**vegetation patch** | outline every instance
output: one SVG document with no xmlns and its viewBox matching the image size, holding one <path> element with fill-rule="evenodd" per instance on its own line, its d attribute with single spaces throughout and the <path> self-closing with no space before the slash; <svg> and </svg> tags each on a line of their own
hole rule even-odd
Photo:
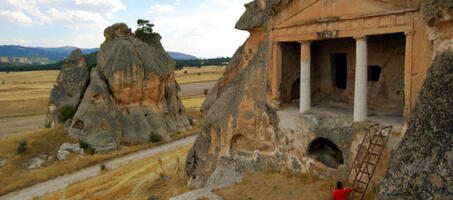
<svg viewBox="0 0 453 200">
<path fill-rule="evenodd" d="M 23 141 L 18 142 L 17 153 L 18 154 L 22 154 L 27 148 L 27 143 L 24 139 Z"/>
<path fill-rule="evenodd" d="M 150 138 L 151 142 L 159 142 L 163 140 L 163 137 L 161 136 L 162 135 L 154 131 L 151 131 Z"/>
<path fill-rule="evenodd" d="M 60 121 L 64 123 L 65 122 L 70 119 L 74 116 L 75 112 L 74 108 L 71 106 L 64 106 L 59 109 L 59 117 Z"/>
</svg>

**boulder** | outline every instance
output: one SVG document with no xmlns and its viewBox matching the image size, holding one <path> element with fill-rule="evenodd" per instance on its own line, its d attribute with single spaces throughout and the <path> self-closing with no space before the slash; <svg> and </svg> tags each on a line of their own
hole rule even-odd
<svg viewBox="0 0 453 200">
<path fill-rule="evenodd" d="M 70 154 L 71 153 L 67 150 L 58 150 L 57 154 L 56 156 L 58 160 L 66 160 Z"/>
<path fill-rule="evenodd" d="M 69 113 L 73 113 L 77 108 L 84 93 L 86 88 L 89 81 L 89 69 L 87 65 L 87 61 L 80 49 L 75 49 L 64 61 L 60 72 L 57 78 L 57 83 L 52 90 L 51 93 L 48 105 L 48 110 L 46 118 L 46 125 L 53 127 L 57 124 L 61 122 L 61 113 L 65 110 Z"/>
<path fill-rule="evenodd" d="M 164 50 L 158 37 L 149 42 L 145 42 L 134 36 L 125 24 L 120 23 L 108 27 L 104 33 L 106 40 L 101 46 L 97 59 L 97 66 L 91 70 L 91 80 L 69 128 L 70 137 L 85 141 L 97 151 L 107 151 L 116 149 L 121 142 L 137 143 L 150 141 L 151 132 L 159 133 L 165 140 L 170 140 L 170 135 L 178 131 L 183 131 L 191 127 L 181 100 L 178 95 L 180 88 L 175 79 L 174 69 L 175 63 Z"/>
<path fill-rule="evenodd" d="M 36 157 L 32 159 L 31 164 L 26 168 L 29 169 L 35 169 L 40 168 L 44 163 L 45 165 L 45 160 L 39 157 Z"/>
<path fill-rule="evenodd" d="M 79 154 L 84 155 L 84 149 L 80 148 L 80 145 L 77 143 L 73 144 L 69 143 L 64 143 L 60 146 L 59 150 L 66 150 Z"/>
<path fill-rule="evenodd" d="M 428 72 L 426 79 L 423 85 L 412 113 L 408 125 L 408 129 L 400 145 L 393 156 L 386 175 L 380 186 L 378 193 L 378 199 L 450 199 L 453 195 L 453 148 L 453 52 L 445 52 L 436 58 Z"/>
<path fill-rule="evenodd" d="M 7 164 L 7 160 L 5 159 L 0 159 L 0 168 L 1 168 Z"/>
</svg>

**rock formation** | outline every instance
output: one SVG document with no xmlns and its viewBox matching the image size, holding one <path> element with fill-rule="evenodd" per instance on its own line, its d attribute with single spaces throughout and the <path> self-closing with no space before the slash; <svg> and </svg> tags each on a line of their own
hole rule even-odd
<svg viewBox="0 0 453 200">
<path fill-rule="evenodd" d="M 427 76 L 410 117 L 406 134 L 397 150 L 393 155 L 388 171 L 378 190 L 378 199 L 450 199 L 453 195 L 453 144 L 453 37 L 451 29 L 453 25 L 453 2 L 446 0 L 425 0 L 423 4 L 423 10 L 428 26 L 427 35 L 431 42 L 435 57 L 432 65 L 428 71 Z"/>
<path fill-rule="evenodd" d="M 453 52 L 446 52 L 436 58 L 428 74 L 411 116 L 406 134 L 397 150 L 394 154 L 386 176 L 379 189 L 379 199 L 450 199 L 453 195 L 453 149 Z"/>
<path fill-rule="evenodd" d="M 159 134 L 166 140 L 170 140 L 170 134 L 181 131 L 192 128 L 185 113 L 185 109 L 178 95 L 180 89 L 175 79 L 174 71 L 175 63 L 164 50 L 158 38 L 148 43 L 143 42 L 132 34 L 130 29 L 124 24 L 114 24 L 106 29 L 104 33 L 106 40 L 101 46 L 97 61 L 97 66 L 91 69 L 89 83 L 81 99 L 79 97 L 80 104 L 76 107 L 76 112 L 69 126 L 69 136 L 84 141 L 98 151 L 107 151 L 117 148 L 121 142 L 134 143 L 149 141 L 152 132 Z"/>
<path fill-rule="evenodd" d="M 78 49 L 75 49 L 64 61 L 62 67 L 57 79 L 57 83 L 52 90 L 49 101 L 47 117 L 46 118 L 46 124 L 51 127 L 53 127 L 57 124 L 61 122 L 61 114 L 65 108 L 70 112 L 74 112 L 78 106 L 88 84 L 89 80 L 89 71 L 86 59 L 82 52 Z"/>
<path fill-rule="evenodd" d="M 337 117 L 324 116 L 313 113 L 301 115 L 297 109 L 294 114 L 281 112 L 284 72 L 277 66 L 282 64 L 282 48 L 279 43 L 292 43 L 298 50 L 293 57 L 300 56 L 302 44 L 297 43 L 299 38 L 307 38 L 321 42 L 330 39 L 345 39 L 356 27 L 367 26 L 378 29 L 387 19 L 394 20 L 400 16 L 386 16 L 370 20 L 364 25 L 360 16 L 350 21 L 354 17 L 348 16 L 343 19 L 339 16 L 322 16 L 316 19 L 310 18 L 315 12 L 328 10 L 338 3 L 340 9 L 349 1 L 302 1 L 280 0 L 256 0 L 246 4 L 247 10 L 235 25 L 237 29 L 249 31 L 250 35 L 243 45 L 236 51 L 223 76 L 211 90 L 201 108 L 206 115 L 206 122 L 187 158 L 186 165 L 186 173 L 190 179 L 189 184 L 196 187 L 202 187 L 217 168 L 223 167 L 232 168 L 238 172 L 257 171 L 267 168 L 273 168 L 303 173 L 319 166 L 318 157 L 326 155 L 309 154 L 310 145 L 318 139 L 327 139 L 334 143 L 333 149 L 338 150 L 340 156 L 334 155 L 323 160 L 336 170 L 327 170 L 341 179 L 345 171 L 351 166 L 352 160 L 364 135 L 364 127 L 368 125 L 363 122 L 358 123 Z M 414 8 L 409 15 L 418 22 L 413 32 L 407 32 L 408 36 L 402 40 L 417 38 L 419 48 L 427 45 L 423 55 L 417 55 L 417 48 L 412 49 L 413 57 L 420 57 L 419 62 L 412 61 L 415 66 L 412 77 L 403 77 L 416 83 L 412 87 L 418 87 L 419 80 L 424 81 L 424 73 L 431 61 L 422 57 L 431 57 L 431 53 L 442 56 L 437 59 L 429 75 L 409 123 L 408 135 L 394 159 L 386 183 L 390 183 L 395 179 L 394 186 L 386 187 L 381 194 L 382 198 L 391 197 L 393 191 L 401 189 L 405 196 L 417 191 L 421 197 L 432 197 L 426 194 L 428 190 L 439 199 L 451 193 L 451 187 L 446 183 L 451 183 L 451 140 L 451 98 L 451 72 L 450 53 L 442 54 L 446 50 L 452 49 L 451 24 L 447 24 L 453 17 L 442 17 L 439 13 L 451 13 L 451 1 L 439 1 L 433 0 L 423 1 L 424 11 L 418 11 L 420 1 L 387 1 L 367 0 L 362 4 L 373 5 L 368 7 L 386 10 L 395 6 L 402 6 L 396 9 L 410 6 Z M 389 135 L 390 141 L 385 150 L 374 178 L 378 183 L 382 180 L 392 153 L 397 147 L 406 129 L 401 129 Z M 418 90 L 404 88 L 404 92 L 411 91 L 414 98 L 406 96 L 403 103 L 408 104 L 414 100 Z M 422 12 L 430 13 L 431 17 L 427 17 L 431 27 L 427 27 L 421 22 Z M 418 183 L 431 183 L 421 186 L 412 183 L 418 180 L 415 175 L 428 172 Z M 415 163 L 398 172 L 403 163 Z M 429 48 L 429 42 L 436 45 L 440 48 Z M 354 94 L 354 86 L 345 91 Z M 431 41 L 424 40 L 425 30 Z M 445 8 L 441 11 L 432 11 L 431 8 Z M 291 71 L 297 78 L 300 71 Z M 347 77 L 353 80 L 355 71 Z M 423 140 L 417 139 L 421 134 L 425 135 Z M 301 62 L 296 58 L 298 70 Z M 416 161 L 417 156 L 422 158 L 420 162 Z M 357 36 L 364 34 L 359 30 Z M 424 146 L 433 148 L 423 150 Z M 417 173 L 409 172 L 418 169 Z M 309 14 L 303 15 L 307 9 Z M 273 54 L 281 57 L 273 58 Z M 347 35 L 340 38 L 339 34 Z M 346 31 L 340 30 L 344 26 Z M 400 187 L 395 184 L 406 185 Z M 394 193 L 397 198 L 399 193 Z"/>
</svg>

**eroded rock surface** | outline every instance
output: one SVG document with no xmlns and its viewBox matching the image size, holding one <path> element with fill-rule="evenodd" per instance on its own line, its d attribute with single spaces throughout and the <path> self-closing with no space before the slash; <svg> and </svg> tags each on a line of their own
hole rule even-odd
<svg viewBox="0 0 453 200">
<path fill-rule="evenodd" d="M 80 49 L 76 49 L 65 59 L 60 72 L 57 79 L 57 83 L 52 90 L 49 101 L 47 117 L 46 118 L 46 124 L 52 127 L 61 122 L 60 115 L 64 107 L 72 111 L 76 110 L 84 93 L 86 88 L 89 81 L 89 70 L 86 59 Z"/>
<path fill-rule="evenodd" d="M 144 42 L 135 36 L 125 24 L 119 23 L 106 28 L 104 35 L 106 39 L 101 46 L 97 59 L 97 66 L 86 72 L 89 85 L 80 85 L 81 91 L 84 91 L 83 95 L 72 96 L 77 103 L 74 107 L 76 112 L 69 124 L 69 136 L 84 141 L 98 151 L 107 151 L 116 149 L 121 142 L 136 143 L 150 141 L 151 132 L 159 134 L 166 140 L 170 140 L 170 135 L 178 131 L 183 131 L 191 128 L 181 100 L 178 95 L 180 88 L 175 79 L 174 71 L 175 63 L 164 50 L 158 37 L 148 43 Z M 54 100 L 58 106 L 66 102 L 62 100 Z M 68 88 L 74 86 L 69 83 L 64 82 Z M 72 54 L 78 55 L 79 51 Z M 63 67 L 63 76 L 65 68 Z"/>
<path fill-rule="evenodd" d="M 393 156 L 388 172 L 383 182 L 381 183 L 378 195 L 380 199 L 450 199 L 453 195 L 453 149 L 453 71 L 453 52 L 447 52 L 437 57 L 428 73 L 427 77 L 412 113 L 406 134 L 399 147 Z"/>
<path fill-rule="evenodd" d="M 277 0 L 255 0 L 246 5 L 247 10 L 236 24 L 236 28 L 248 31 L 250 35 L 246 42 L 236 51 L 222 77 L 208 95 L 201 109 L 206 115 L 206 122 L 186 160 L 186 173 L 190 179 L 189 185 L 203 188 L 216 169 L 227 166 L 240 173 L 272 168 L 300 173 L 326 172 L 328 176 L 343 179 L 350 166 L 369 124 L 365 122 L 357 123 L 342 117 L 341 111 L 336 115 L 327 117 L 315 112 L 302 115 L 298 111 L 285 108 L 282 102 L 285 96 L 282 84 L 288 78 L 284 76 L 292 72 L 298 78 L 300 72 L 292 70 L 286 72 L 279 66 L 283 66 L 282 44 L 289 42 L 295 46 L 294 57 L 299 55 L 301 45 L 297 44 L 299 36 L 311 41 L 310 34 L 316 35 L 308 29 L 323 30 L 331 25 L 333 30 L 342 16 L 318 16 L 322 18 L 312 19 L 302 13 L 306 12 L 315 16 L 314 11 L 327 10 L 343 1 L 314 1 L 309 4 L 305 1 Z M 434 55 L 451 48 L 451 25 L 445 25 L 451 18 L 450 1 L 422 1 L 436 8 L 443 8 L 442 12 L 433 12 L 438 14 L 426 18 L 434 20 L 432 28 L 416 27 L 417 35 L 426 31 L 433 46 Z M 391 142 L 385 149 L 371 185 L 379 183 L 385 174 L 391 155 L 400 142 L 405 129 L 398 129 L 389 136 Z M 415 1 L 390 1 L 384 1 L 366 0 L 364 4 L 372 4 L 376 7 L 418 5 Z M 335 152 L 325 148 L 311 154 L 309 149 L 315 140 L 321 138 L 334 142 Z M 331 32 L 318 32 L 316 41 L 338 37 L 338 31 Z M 383 77 L 390 79 L 396 76 L 385 72 Z M 402 103 L 404 94 L 400 92 L 396 94 Z M 296 67 L 299 68 L 300 59 L 296 57 Z M 412 13 L 421 18 L 423 12 Z M 437 96 L 431 96 L 426 98 L 434 101 Z M 402 51 L 407 47 L 403 44 L 399 46 Z M 428 55 L 413 55 L 431 57 L 431 48 Z M 289 83 L 288 89 L 294 82 L 295 78 Z M 429 119 L 423 119 L 423 123 L 429 123 Z M 444 81 L 445 87 L 452 85 Z M 403 71 L 398 71 L 398 76 L 403 74 Z M 436 181 L 442 176 L 434 176 Z M 352 89 L 350 94 L 354 94 L 353 87 L 348 87 Z M 325 80 L 320 84 L 327 84 Z M 276 42 L 275 38 L 282 39 Z M 304 8 L 300 5 L 308 5 Z M 428 62 L 424 69 L 428 68 Z"/>
</svg>

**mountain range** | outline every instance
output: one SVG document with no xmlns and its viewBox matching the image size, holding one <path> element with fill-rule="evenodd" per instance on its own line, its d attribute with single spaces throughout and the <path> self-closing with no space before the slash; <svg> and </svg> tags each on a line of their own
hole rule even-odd
<svg viewBox="0 0 453 200">
<path fill-rule="evenodd" d="M 60 61 L 66 58 L 73 50 L 78 47 L 67 46 L 54 48 L 34 47 L 27 47 L 15 45 L 2 45 L 0 48 L 0 56 L 15 57 L 45 57 L 52 61 Z M 177 60 L 181 60 L 198 59 L 197 57 L 190 55 L 182 53 L 176 52 L 167 52 L 173 59 Z M 90 49 L 81 49 L 84 54 L 88 54 L 94 52 L 99 51 L 99 48 L 92 48 Z"/>
</svg>

